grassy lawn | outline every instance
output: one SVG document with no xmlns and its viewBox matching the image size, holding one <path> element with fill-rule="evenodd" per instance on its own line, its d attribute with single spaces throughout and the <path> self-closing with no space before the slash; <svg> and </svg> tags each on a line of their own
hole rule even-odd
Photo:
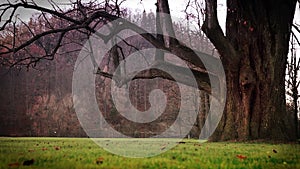
<svg viewBox="0 0 300 169">
<path fill-rule="evenodd" d="M 196 140 L 184 140 L 185 142 L 158 156 L 146 158 L 127 158 L 112 154 L 102 149 L 90 139 L 84 138 L 0 138 L 0 168 L 40 168 L 67 169 L 76 168 L 80 169 L 91 168 L 112 168 L 119 169 L 128 168 L 132 169 L 147 168 L 208 168 L 216 169 L 219 168 L 253 168 L 257 169 L 262 168 L 271 169 L 276 168 L 280 169 L 283 168 L 300 169 L 300 144 L 275 144 L 253 143 L 200 143 Z M 24 161 L 28 166 L 23 166 Z"/>
</svg>

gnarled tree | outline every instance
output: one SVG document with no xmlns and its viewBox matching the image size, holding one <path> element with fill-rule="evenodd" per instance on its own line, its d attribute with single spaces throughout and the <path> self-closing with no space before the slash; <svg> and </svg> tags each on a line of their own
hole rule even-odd
<svg viewBox="0 0 300 169">
<path fill-rule="evenodd" d="M 285 1 L 281 0 L 269 1 L 268 0 L 262 1 L 257 0 L 249 1 L 227 0 L 226 34 L 223 33 L 217 19 L 217 0 L 206 0 L 206 15 L 204 24 L 202 29 L 218 50 L 221 55 L 225 70 L 227 79 L 227 102 L 222 122 L 215 133 L 213 138 L 218 140 L 239 139 L 261 139 L 284 140 L 294 138 L 294 136 L 285 135 L 290 125 L 286 123 L 285 96 L 285 73 L 289 42 L 296 4 L 297 0 Z"/>
</svg>

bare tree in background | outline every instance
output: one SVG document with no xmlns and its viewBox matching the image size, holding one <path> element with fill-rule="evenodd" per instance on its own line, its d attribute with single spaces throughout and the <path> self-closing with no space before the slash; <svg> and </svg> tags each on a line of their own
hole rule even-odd
<svg viewBox="0 0 300 169">
<path fill-rule="evenodd" d="M 300 78 L 299 75 L 300 65 L 300 61 L 299 56 L 297 59 L 297 54 L 295 46 L 298 44 L 299 46 L 300 44 L 300 43 L 296 36 L 295 37 L 294 33 L 291 39 L 291 56 L 287 66 L 287 75 L 288 77 L 286 82 L 287 84 L 287 95 L 292 98 L 291 101 L 292 102 L 293 114 L 295 129 L 295 131 L 297 135 L 298 138 L 299 136 L 299 127 L 298 120 L 299 122 L 298 113 L 299 108 L 298 101 L 300 96 L 299 93 Z M 295 43 L 296 41 L 296 45 Z"/>
</svg>

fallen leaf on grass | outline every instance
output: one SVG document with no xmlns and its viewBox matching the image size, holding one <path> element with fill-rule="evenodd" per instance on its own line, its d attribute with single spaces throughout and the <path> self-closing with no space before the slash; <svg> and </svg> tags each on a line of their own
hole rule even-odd
<svg viewBox="0 0 300 169">
<path fill-rule="evenodd" d="M 96 160 L 96 164 L 102 164 L 104 160 L 104 158 L 103 157 L 100 157 Z"/>
<path fill-rule="evenodd" d="M 240 155 L 236 155 L 236 157 L 243 160 L 247 158 L 246 156 Z"/>
<path fill-rule="evenodd" d="M 15 163 L 11 163 L 7 165 L 10 167 L 16 167 L 20 166 L 20 163 L 16 162 Z"/>
<path fill-rule="evenodd" d="M 46 148 L 42 148 L 42 151 L 49 150 Z"/>
<path fill-rule="evenodd" d="M 33 165 L 34 161 L 34 159 L 30 159 L 32 160 L 26 160 L 23 162 L 23 166 L 26 166 Z"/>
<path fill-rule="evenodd" d="M 34 152 L 36 150 L 32 149 L 29 149 L 28 152 Z"/>
</svg>

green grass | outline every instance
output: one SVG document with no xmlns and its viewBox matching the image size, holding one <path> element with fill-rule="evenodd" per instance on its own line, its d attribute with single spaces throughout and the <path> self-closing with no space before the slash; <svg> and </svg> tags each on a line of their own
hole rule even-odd
<svg viewBox="0 0 300 169">
<path fill-rule="evenodd" d="M 178 145 L 166 152 L 157 156 L 145 158 L 128 158 L 115 155 L 105 151 L 91 140 L 86 138 L 0 138 L 0 168 L 38 168 L 69 169 L 76 168 L 80 169 L 91 168 L 116 168 L 114 169 L 123 168 L 135 169 L 144 168 L 168 168 L 172 169 L 179 168 L 210 168 L 215 169 L 222 168 L 237 168 L 274 169 L 288 168 L 295 169 L 300 168 L 300 144 L 276 144 L 254 143 L 200 143 L 196 140 L 183 140 L 187 143 Z M 22 166 L 23 162 L 34 158 L 34 163 L 29 166 Z"/>
</svg>

